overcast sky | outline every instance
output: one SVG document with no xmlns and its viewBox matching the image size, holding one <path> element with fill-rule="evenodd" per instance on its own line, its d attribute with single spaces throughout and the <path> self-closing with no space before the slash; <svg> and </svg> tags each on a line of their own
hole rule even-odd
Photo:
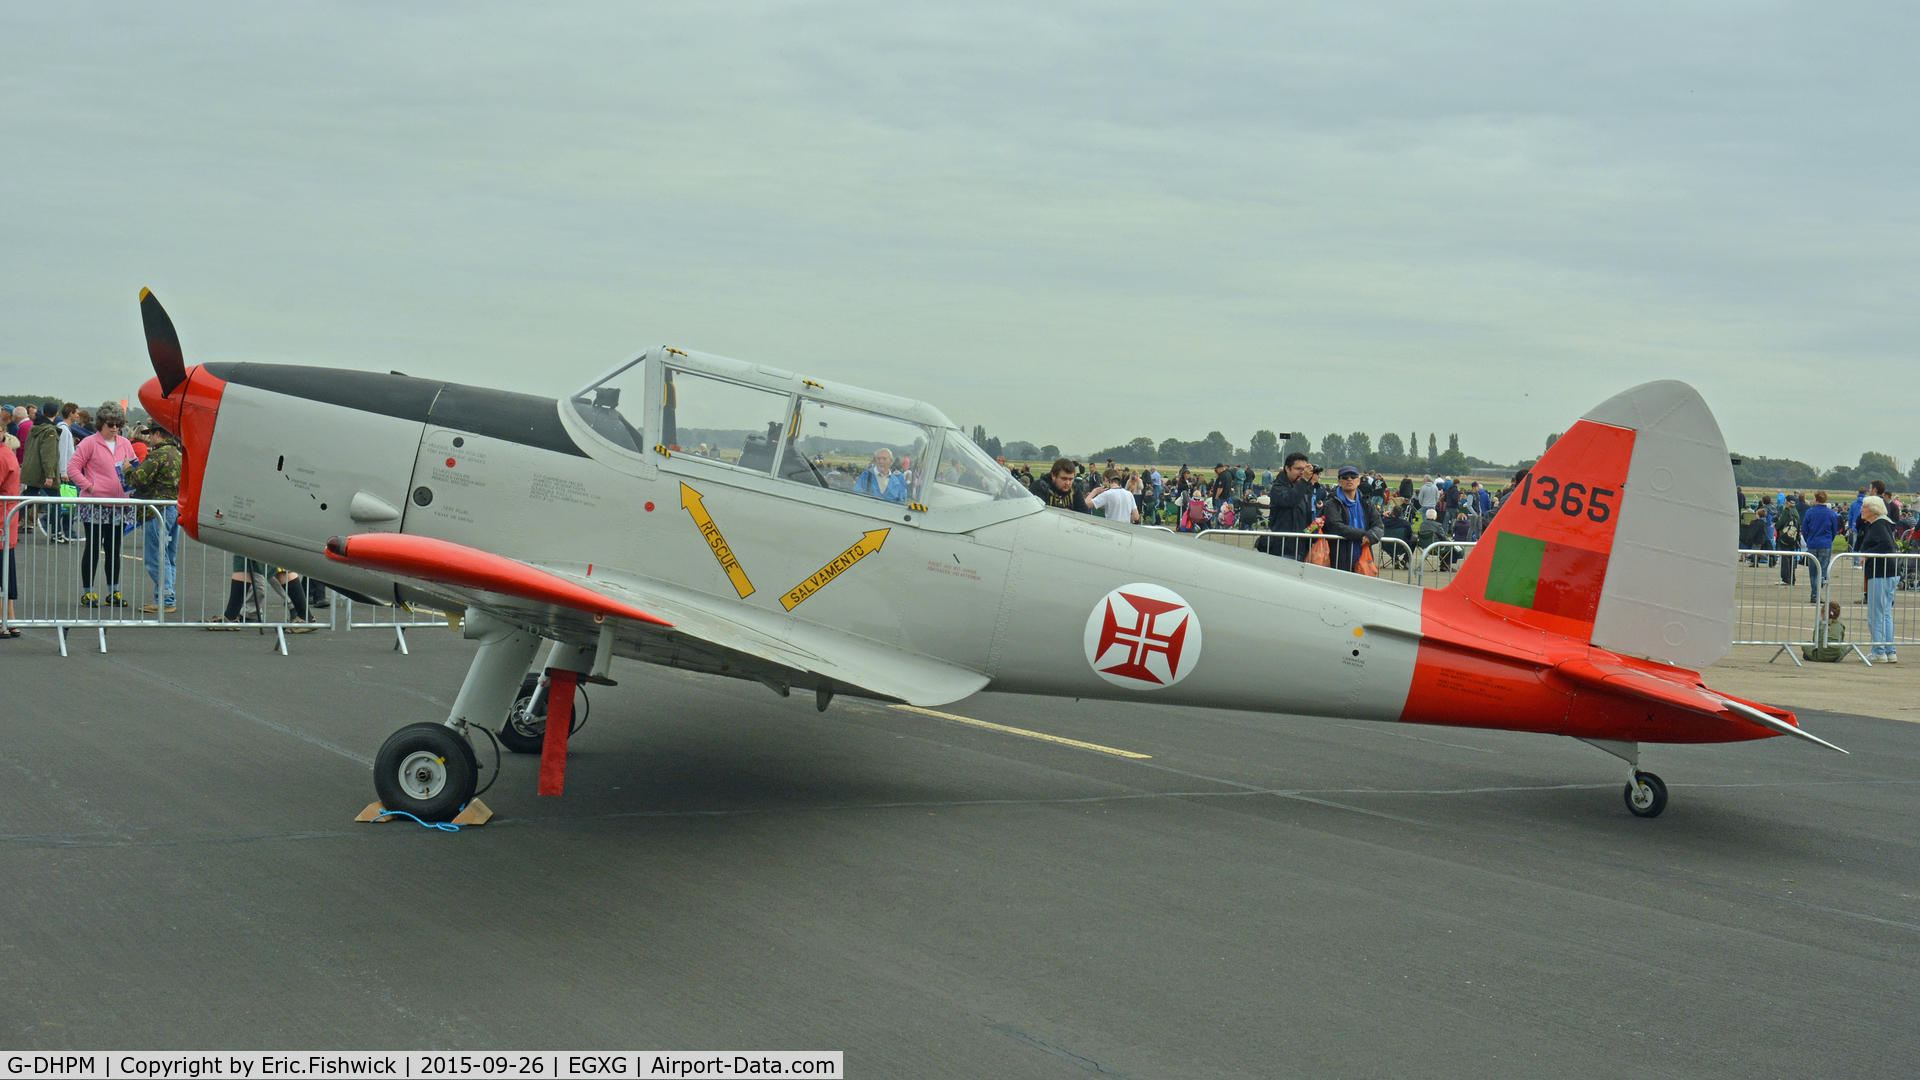
<svg viewBox="0 0 1920 1080">
<path fill-rule="evenodd" d="M 1215 428 L 1243 446 L 1253 430 L 1461 432 L 1467 453 L 1516 461 L 1607 396 L 1648 378 L 1681 377 L 1702 389 L 1735 449 L 1835 465 L 1879 449 L 1907 464 L 1920 449 L 1916 423 L 1917 10 L 1893 4 L 1340 5 L 1051 3 L 631 4 L 18 4 L 0 19 L 0 393 L 43 387 L 84 403 L 128 395 L 148 373 L 135 299 L 146 284 L 169 306 L 192 362 L 244 359 L 387 370 L 559 395 L 650 343 L 700 349 L 929 400 L 965 426 L 1083 451 L 1142 435 L 1194 439 Z"/>
</svg>

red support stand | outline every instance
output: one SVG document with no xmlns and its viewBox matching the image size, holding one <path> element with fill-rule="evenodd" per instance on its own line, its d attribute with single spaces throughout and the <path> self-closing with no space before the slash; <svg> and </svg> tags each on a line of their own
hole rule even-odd
<svg viewBox="0 0 1920 1080">
<path fill-rule="evenodd" d="M 572 722 L 577 673 L 569 670 L 549 669 L 548 714 L 543 743 L 537 793 L 542 796 L 558 796 L 563 793 L 568 741 Z"/>
</svg>

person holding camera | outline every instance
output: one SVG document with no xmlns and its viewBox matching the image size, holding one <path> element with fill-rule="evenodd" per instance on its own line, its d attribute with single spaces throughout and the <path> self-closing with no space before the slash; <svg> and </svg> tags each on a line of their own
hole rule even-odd
<svg viewBox="0 0 1920 1080">
<path fill-rule="evenodd" d="M 1311 465 L 1305 454 L 1297 451 L 1287 454 L 1280 475 L 1276 476 L 1269 492 L 1269 530 L 1275 533 L 1303 533 L 1307 531 L 1317 511 L 1318 503 L 1316 499 L 1318 468 Z M 1306 561 L 1312 539 L 1295 536 L 1265 537 L 1266 553 L 1299 561 Z"/>
</svg>

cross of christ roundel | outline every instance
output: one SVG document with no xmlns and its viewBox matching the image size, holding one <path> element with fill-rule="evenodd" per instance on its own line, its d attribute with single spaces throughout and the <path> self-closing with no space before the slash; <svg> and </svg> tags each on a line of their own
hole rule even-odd
<svg viewBox="0 0 1920 1080">
<path fill-rule="evenodd" d="M 1196 612 L 1178 594 L 1157 585 L 1138 583 L 1116 588 L 1094 607 L 1085 627 L 1084 644 L 1088 662 L 1099 676 L 1111 684 L 1135 690 L 1151 690 L 1176 684 L 1195 667 L 1202 648 L 1201 629 Z"/>
</svg>

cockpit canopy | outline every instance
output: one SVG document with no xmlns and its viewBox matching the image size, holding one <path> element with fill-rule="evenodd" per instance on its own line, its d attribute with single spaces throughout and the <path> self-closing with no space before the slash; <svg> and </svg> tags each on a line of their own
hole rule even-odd
<svg viewBox="0 0 1920 1080">
<path fill-rule="evenodd" d="M 644 456 L 651 450 L 698 457 L 724 466 L 805 485 L 933 510 L 1031 497 L 1026 489 L 937 410 L 923 403 L 845 386 L 804 380 L 791 373 L 712 356 L 657 348 L 635 358 L 568 398 L 571 409 L 595 435 L 621 452 Z"/>
</svg>

